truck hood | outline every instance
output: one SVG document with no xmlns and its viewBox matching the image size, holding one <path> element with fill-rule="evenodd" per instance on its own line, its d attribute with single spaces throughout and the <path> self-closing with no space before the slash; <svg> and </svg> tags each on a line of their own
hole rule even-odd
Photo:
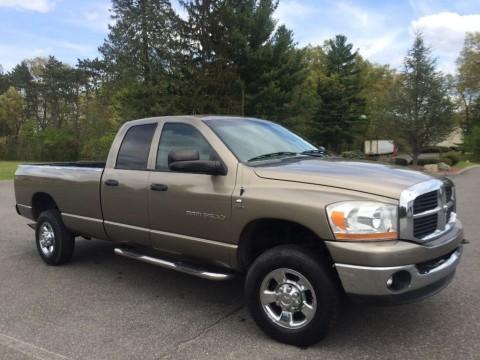
<svg viewBox="0 0 480 360">
<path fill-rule="evenodd" d="M 401 191 L 417 183 L 432 179 L 429 175 L 419 172 L 392 166 L 369 162 L 334 160 L 324 160 L 308 158 L 303 160 L 295 159 L 286 159 L 279 162 L 254 167 L 254 171 L 259 177 L 268 179 L 290 181 L 335 187 L 368 193 L 387 197 L 395 199 L 399 199 Z"/>
</svg>

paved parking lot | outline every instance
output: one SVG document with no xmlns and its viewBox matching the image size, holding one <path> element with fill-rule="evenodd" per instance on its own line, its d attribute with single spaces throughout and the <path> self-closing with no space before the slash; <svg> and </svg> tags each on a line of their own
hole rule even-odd
<svg viewBox="0 0 480 360">
<path fill-rule="evenodd" d="M 467 237 L 471 242 L 465 249 L 463 259 L 454 281 L 446 290 L 434 297 L 419 303 L 394 307 L 347 305 L 335 329 L 326 340 L 313 347 L 302 349 L 277 343 L 269 339 L 256 327 L 242 304 L 242 279 L 220 283 L 195 278 L 113 255 L 109 242 L 78 240 L 73 262 L 63 267 L 49 267 L 43 264 L 36 252 L 32 231 L 24 224 L 28 222 L 14 213 L 13 182 L 0 181 L 0 359 L 233 359 L 304 359 L 480 359 L 480 169 L 476 168 L 456 177 L 459 215 L 464 223 Z"/>
</svg>

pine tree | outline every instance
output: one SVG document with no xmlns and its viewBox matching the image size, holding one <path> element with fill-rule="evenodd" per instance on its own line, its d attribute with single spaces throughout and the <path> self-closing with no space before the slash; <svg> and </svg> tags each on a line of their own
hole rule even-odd
<svg viewBox="0 0 480 360">
<path fill-rule="evenodd" d="M 3 69 L 3 68 L 0 64 L 0 95 L 4 93 L 9 87 L 9 80 L 7 74 L 4 74 Z"/>
<path fill-rule="evenodd" d="M 417 164 L 419 155 L 424 148 L 442 141 L 448 136 L 454 127 L 453 112 L 453 106 L 449 96 L 449 90 L 444 76 L 435 70 L 436 60 L 431 57 L 431 51 L 425 44 L 421 34 L 417 33 L 413 45 L 404 61 L 404 68 L 397 86 L 393 88 L 389 109 L 392 133 L 396 134 L 397 140 L 407 145 L 413 158 L 413 163 Z"/>
<path fill-rule="evenodd" d="M 104 58 L 107 72 L 111 73 L 113 80 L 111 84 L 117 89 L 117 95 L 125 117 L 130 118 L 142 116 L 156 115 L 169 112 L 168 106 L 169 102 L 167 89 L 173 66 L 174 54 L 176 50 L 178 38 L 176 30 L 178 19 L 168 0 L 112 0 L 112 18 L 116 23 L 109 27 L 109 34 L 103 45 L 99 49 Z"/>
<path fill-rule="evenodd" d="M 317 142 L 338 152 L 347 149 L 353 142 L 356 134 L 364 128 L 365 100 L 362 95 L 362 86 L 359 66 L 361 61 L 357 51 L 352 51 L 353 45 L 347 42 L 347 37 L 338 34 L 334 39 L 327 40 L 325 47 L 325 73 L 318 86 L 319 107 L 314 118 L 314 126 L 315 138 Z"/>
<path fill-rule="evenodd" d="M 273 16 L 277 3 L 270 0 L 196 0 L 183 2 L 189 17 L 184 25 L 187 50 L 188 55 L 184 59 L 184 79 L 192 81 L 191 92 L 187 95 L 185 100 L 192 112 L 204 112 L 259 116 L 281 121 L 290 118 L 295 112 L 295 99 L 305 76 L 302 52 L 296 49 L 291 32 L 281 25 L 275 32 L 276 23 Z"/>
</svg>

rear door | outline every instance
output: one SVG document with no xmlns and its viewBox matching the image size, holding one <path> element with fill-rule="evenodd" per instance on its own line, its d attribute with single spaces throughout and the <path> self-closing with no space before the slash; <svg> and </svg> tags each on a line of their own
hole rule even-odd
<svg viewBox="0 0 480 360">
<path fill-rule="evenodd" d="M 135 124 L 121 130 L 124 136 L 118 149 L 118 154 L 113 164 L 108 164 L 103 175 L 101 187 L 103 216 L 106 232 L 110 239 L 120 242 L 132 242 L 147 246 L 151 245 L 149 233 L 148 204 L 149 174 L 148 167 L 152 142 L 157 126 L 156 122 Z"/>
</svg>

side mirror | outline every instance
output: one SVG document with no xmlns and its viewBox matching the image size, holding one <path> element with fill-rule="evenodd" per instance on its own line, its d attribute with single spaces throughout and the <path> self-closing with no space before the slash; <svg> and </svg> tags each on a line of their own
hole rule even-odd
<svg viewBox="0 0 480 360">
<path fill-rule="evenodd" d="M 217 160 L 199 160 L 199 155 L 198 151 L 192 150 L 177 150 L 169 153 L 168 157 L 169 169 L 173 171 L 191 173 L 214 175 L 227 175 L 227 170 L 223 163 Z"/>
<path fill-rule="evenodd" d="M 169 152 L 168 157 L 168 163 L 170 167 L 170 164 L 176 162 L 191 161 L 195 161 L 199 160 L 199 152 L 195 150 L 181 149 L 183 150 L 176 150 Z"/>
</svg>

